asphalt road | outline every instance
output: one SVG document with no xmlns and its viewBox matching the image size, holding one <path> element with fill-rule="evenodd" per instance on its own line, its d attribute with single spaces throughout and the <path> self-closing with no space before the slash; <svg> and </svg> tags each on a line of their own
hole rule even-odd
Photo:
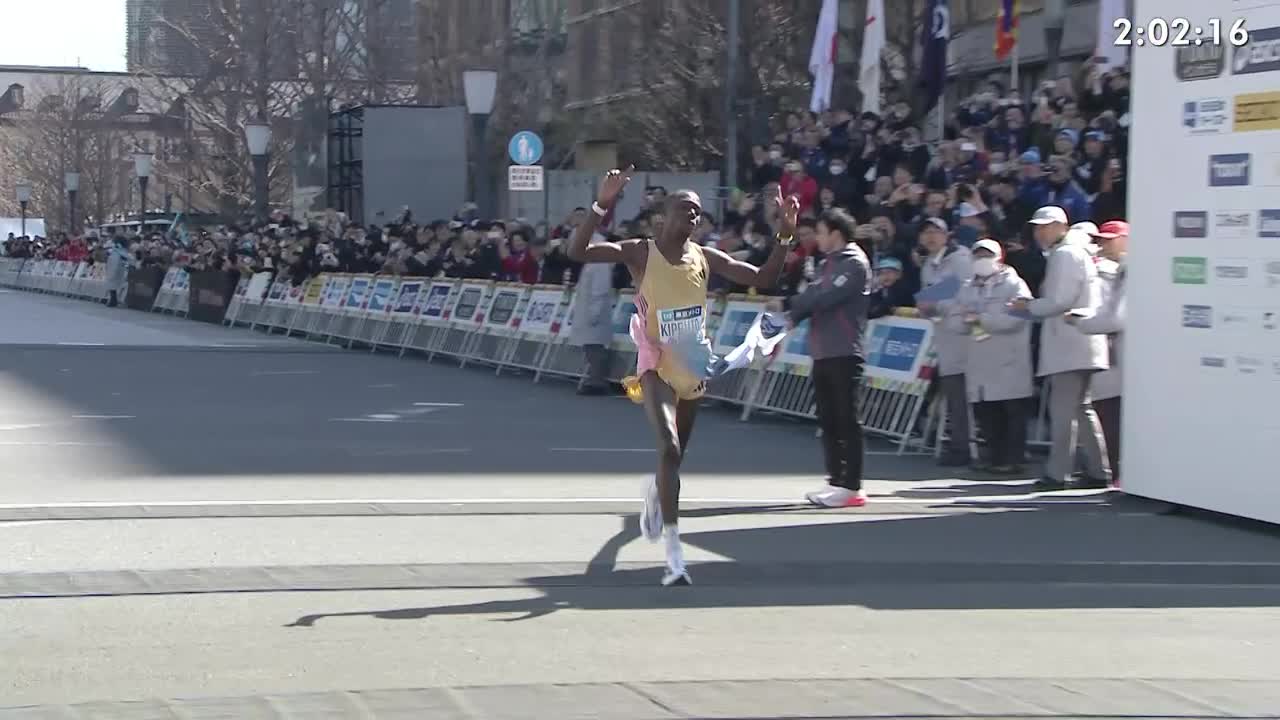
<svg viewBox="0 0 1280 720">
<path fill-rule="evenodd" d="M 787 421 L 742 423 L 714 406 L 703 410 L 684 477 L 689 510 L 682 521 L 696 586 L 677 590 L 657 588 L 662 552 L 638 538 L 635 498 L 654 461 L 640 411 L 624 399 L 576 398 L 565 384 L 353 351 L 0 290 L 0 718 L 91 717 L 773 718 L 896 717 L 1280 717 L 1280 535 L 1269 529 L 1098 494 L 1031 495 L 1026 484 L 946 473 L 922 458 L 895 458 L 880 446 L 869 459 L 873 504 L 863 511 L 822 512 L 794 504 L 821 471 L 812 427 Z"/>
</svg>

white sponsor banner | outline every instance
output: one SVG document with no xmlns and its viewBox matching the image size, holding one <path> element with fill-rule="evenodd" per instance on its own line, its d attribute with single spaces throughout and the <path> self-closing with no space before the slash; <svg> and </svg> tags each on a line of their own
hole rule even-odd
<svg viewBox="0 0 1280 720">
<path fill-rule="evenodd" d="M 1270 450 L 1280 430 L 1280 336 L 1273 328 L 1280 305 L 1276 241 L 1276 187 L 1280 185 L 1280 132 L 1267 129 L 1269 109 L 1258 100 L 1280 86 L 1280 2 L 1205 2 L 1201 0 L 1136 0 L 1134 27 L 1151 27 L 1151 22 L 1184 17 L 1193 30 L 1221 23 L 1222 41 L 1184 49 L 1147 42 L 1133 47 L 1134 92 L 1130 144 L 1129 218 L 1133 236 L 1127 260 L 1123 382 L 1122 487 L 1127 492 L 1164 501 L 1280 523 L 1280 499 Z M 1249 31 L 1248 45 L 1232 46 L 1230 29 L 1239 20 Z M 1215 11 L 1232 4 L 1229 17 Z"/>
<path fill-rule="evenodd" d="M 564 289 L 535 289 L 531 292 L 520 323 L 520 328 L 523 333 L 531 335 L 548 336 L 554 333 L 558 312 L 564 296 Z"/>
</svg>

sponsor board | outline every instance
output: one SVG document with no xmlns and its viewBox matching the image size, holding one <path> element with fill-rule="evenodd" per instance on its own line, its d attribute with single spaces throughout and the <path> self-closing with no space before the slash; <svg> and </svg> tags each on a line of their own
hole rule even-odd
<svg viewBox="0 0 1280 720">
<path fill-rule="evenodd" d="M 1201 257 L 1182 256 L 1172 258 L 1172 276 L 1174 284 L 1188 284 L 1203 285 L 1208 283 L 1207 258 Z"/>
<path fill-rule="evenodd" d="M 1183 114 L 1183 127 L 1192 135 L 1217 134 L 1227 131 L 1231 126 L 1231 106 L 1226 98 L 1203 98 L 1184 102 Z"/>
<path fill-rule="evenodd" d="M 1259 219 L 1258 236 L 1262 238 L 1280 238 L 1280 209 L 1264 209 L 1259 211 Z"/>
<path fill-rule="evenodd" d="M 1271 288 L 1280 288 L 1280 259 L 1269 259 L 1264 262 L 1263 267 L 1264 276 L 1266 280 L 1266 287 Z"/>
<path fill-rule="evenodd" d="M 1262 312 L 1261 322 L 1263 330 L 1272 331 L 1277 330 L 1280 325 L 1280 313 L 1273 310 L 1266 310 Z"/>
<path fill-rule="evenodd" d="M 1180 81 L 1190 81 L 1210 79 L 1219 77 L 1224 71 L 1226 59 L 1225 47 L 1221 45 L 1206 44 L 1198 46 L 1178 47 L 1175 54 L 1175 73 Z"/>
<path fill-rule="evenodd" d="M 1201 356 L 1200 361 L 1201 367 L 1214 368 L 1222 369 L 1226 367 L 1226 358 L 1219 356 Z"/>
<path fill-rule="evenodd" d="M 1239 258 L 1225 258 L 1214 261 L 1213 274 L 1215 284 L 1243 285 L 1248 283 L 1250 276 L 1250 267 L 1247 259 Z"/>
<path fill-rule="evenodd" d="M 1233 74 L 1238 75 L 1272 72 L 1280 69 L 1280 26 L 1256 29 L 1251 28 L 1249 32 L 1249 42 L 1245 45 L 1234 49 L 1231 65 Z"/>
<path fill-rule="evenodd" d="M 1211 187 L 1241 187 L 1250 185 L 1252 159 L 1249 153 L 1231 153 L 1210 155 L 1208 165 L 1208 182 Z"/>
<path fill-rule="evenodd" d="M 1214 212 L 1214 226 L 1213 233 L 1214 237 L 1233 238 L 1241 238 L 1250 235 L 1253 228 L 1252 213 L 1247 211 L 1232 210 Z"/>
<path fill-rule="evenodd" d="M 530 294 L 520 325 L 521 331 L 528 335 L 540 335 L 545 336 L 554 334 L 558 332 L 556 317 L 564 296 L 564 291 L 560 289 L 535 289 Z"/>
<path fill-rule="evenodd" d="M 1234 102 L 1234 118 L 1233 131 L 1240 132 L 1275 130 L 1280 129 L 1280 92 L 1264 92 L 1236 95 Z"/>
<path fill-rule="evenodd" d="M 1250 310 L 1243 308 L 1226 308 L 1219 311 L 1217 319 L 1222 328 L 1226 330 L 1232 330 L 1247 331 L 1252 324 L 1254 315 Z"/>
<path fill-rule="evenodd" d="M 1251 356 L 1237 355 L 1235 358 L 1235 364 L 1236 368 L 1241 374 L 1254 375 L 1264 373 L 1266 369 L 1266 364 L 1259 358 Z"/>
<path fill-rule="evenodd" d="M 1187 328 L 1206 329 L 1213 327 L 1213 310 L 1211 306 L 1199 305 L 1182 305 L 1182 326 Z"/>
<path fill-rule="evenodd" d="M 1175 211 L 1173 217 L 1173 237 L 1178 238 L 1206 238 L 1208 234 L 1208 213 L 1204 211 Z"/>
</svg>

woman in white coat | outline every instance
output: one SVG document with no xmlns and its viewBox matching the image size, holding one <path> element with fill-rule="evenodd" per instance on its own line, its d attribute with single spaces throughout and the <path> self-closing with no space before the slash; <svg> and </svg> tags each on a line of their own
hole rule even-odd
<svg viewBox="0 0 1280 720">
<path fill-rule="evenodd" d="M 1027 317 L 1009 313 L 1008 305 L 1015 299 L 1031 299 L 1029 288 L 1015 270 L 1003 263 L 1003 248 L 996 240 L 982 239 L 972 247 L 973 277 L 966 281 L 948 308 L 945 320 L 948 330 L 971 337 L 964 371 L 968 398 L 986 443 L 979 467 L 994 474 L 1017 475 L 1024 472 L 1029 398 L 1033 396 L 1031 344 L 1031 322 Z"/>
<path fill-rule="evenodd" d="M 1067 316 L 1066 321 L 1073 324 L 1083 333 L 1091 335 L 1107 335 L 1110 346 L 1110 368 L 1091 377 L 1090 388 L 1094 408 L 1101 424 L 1112 474 L 1112 485 L 1119 485 L 1120 444 L 1122 341 L 1125 319 L 1125 261 L 1129 231 L 1128 223 L 1123 221 L 1109 221 L 1093 236 L 1100 249 L 1097 265 L 1102 300 L 1098 310 L 1090 317 Z"/>
<path fill-rule="evenodd" d="M 613 266 L 606 264 L 588 264 L 583 266 L 575 292 L 571 314 L 570 343 L 583 348 L 586 364 L 586 368 L 577 392 L 586 395 L 600 395 L 608 392 L 608 373 L 610 361 L 609 347 L 612 340 L 612 313 L 614 305 Z M 596 233 L 589 242 L 596 244 L 605 240 L 603 235 Z"/>
</svg>

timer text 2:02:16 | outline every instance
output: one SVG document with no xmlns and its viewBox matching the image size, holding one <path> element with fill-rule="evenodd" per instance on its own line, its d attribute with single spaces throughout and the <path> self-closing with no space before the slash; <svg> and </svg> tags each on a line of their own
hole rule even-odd
<svg viewBox="0 0 1280 720">
<path fill-rule="evenodd" d="M 1234 47 L 1241 47 L 1249 43 L 1249 35 L 1243 18 L 1234 21 L 1224 35 L 1224 21 L 1218 18 L 1209 19 L 1206 27 L 1193 27 L 1191 22 L 1185 18 L 1176 18 L 1169 20 L 1154 17 L 1146 26 L 1136 25 L 1130 18 L 1117 18 L 1113 24 L 1117 34 L 1114 42 L 1116 46 L 1150 45 L 1157 47 L 1168 45 L 1180 47 L 1223 44 L 1224 39 Z"/>
</svg>

